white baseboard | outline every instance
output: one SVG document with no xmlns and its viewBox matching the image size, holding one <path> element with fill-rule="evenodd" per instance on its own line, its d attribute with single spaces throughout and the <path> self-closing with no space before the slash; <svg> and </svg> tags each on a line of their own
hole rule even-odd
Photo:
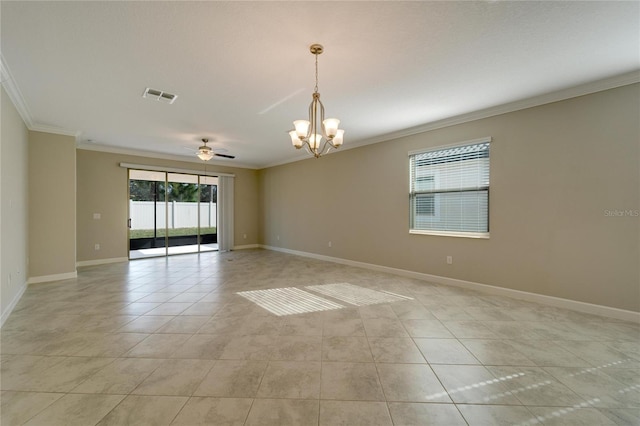
<svg viewBox="0 0 640 426">
<path fill-rule="evenodd" d="M 76 267 L 90 266 L 106 264 L 115 263 L 125 262 L 129 261 L 129 258 L 125 257 L 120 257 L 118 258 L 98 259 L 94 260 L 80 261 L 76 262 Z"/>
<path fill-rule="evenodd" d="M 20 288 L 18 292 L 10 303 L 0 317 L 0 328 L 9 317 L 15 307 L 23 295 L 26 290 L 27 286 L 25 283 Z"/>
<path fill-rule="evenodd" d="M 77 271 L 68 273 L 58 274 L 34 277 L 30 277 L 27 284 L 31 284 L 47 282 L 64 280 L 77 278 Z"/>
<path fill-rule="evenodd" d="M 261 248 L 326 261 L 388 273 L 401 276 L 423 280 L 439 284 L 448 285 L 518 299 L 581 312 L 596 315 L 627 321 L 640 322 L 640 312 L 631 311 L 567 299 L 484 284 L 434 275 L 383 266 L 350 260 L 266 245 L 260 245 Z"/>
<path fill-rule="evenodd" d="M 233 247 L 233 251 L 234 250 L 253 249 L 262 247 L 258 244 L 249 244 L 245 245 L 237 245 Z"/>
</svg>

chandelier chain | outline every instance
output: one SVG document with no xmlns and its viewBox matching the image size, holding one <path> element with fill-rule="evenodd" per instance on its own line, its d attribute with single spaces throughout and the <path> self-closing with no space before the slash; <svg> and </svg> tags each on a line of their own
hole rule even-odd
<svg viewBox="0 0 640 426">
<path fill-rule="evenodd" d="M 314 92 L 317 93 L 318 91 L 318 53 L 315 53 L 315 85 Z"/>
</svg>

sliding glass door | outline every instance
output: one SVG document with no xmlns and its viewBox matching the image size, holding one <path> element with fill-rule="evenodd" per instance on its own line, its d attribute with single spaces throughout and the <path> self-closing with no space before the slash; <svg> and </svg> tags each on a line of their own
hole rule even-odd
<svg viewBox="0 0 640 426">
<path fill-rule="evenodd" d="M 166 255 L 167 240 L 166 235 L 166 173 L 136 170 L 129 170 L 129 240 L 130 258 L 134 258 Z"/>
<path fill-rule="evenodd" d="M 158 172 L 139 170 L 129 170 L 129 249 L 130 259 L 217 250 L 217 178 L 189 174 Z"/>
<path fill-rule="evenodd" d="M 200 176 L 200 194 L 199 219 L 200 251 L 209 251 L 218 249 L 217 231 L 218 227 L 217 212 L 217 199 L 218 177 Z"/>
<path fill-rule="evenodd" d="M 168 218 L 167 230 L 168 234 L 168 254 L 191 253 L 198 252 L 198 193 L 199 189 L 198 184 L 198 176 L 192 175 L 172 173 L 168 173 L 167 196 Z"/>
</svg>

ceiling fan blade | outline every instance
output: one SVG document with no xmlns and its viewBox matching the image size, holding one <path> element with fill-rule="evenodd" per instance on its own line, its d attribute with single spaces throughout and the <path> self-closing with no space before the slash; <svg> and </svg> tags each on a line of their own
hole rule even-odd
<svg viewBox="0 0 640 426">
<path fill-rule="evenodd" d="M 217 156 L 231 159 L 235 159 L 235 157 L 234 155 L 230 155 L 217 153 L 214 152 L 214 155 Z"/>
</svg>

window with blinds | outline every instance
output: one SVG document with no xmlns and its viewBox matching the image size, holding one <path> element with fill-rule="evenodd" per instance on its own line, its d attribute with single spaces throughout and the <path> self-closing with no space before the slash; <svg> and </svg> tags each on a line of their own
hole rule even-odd
<svg viewBox="0 0 640 426">
<path fill-rule="evenodd" d="M 489 209 L 490 137 L 462 145 L 419 151 L 410 152 L 410 233 L 447 235 L 486 238 L 489 234 Z"/>
</svg>

